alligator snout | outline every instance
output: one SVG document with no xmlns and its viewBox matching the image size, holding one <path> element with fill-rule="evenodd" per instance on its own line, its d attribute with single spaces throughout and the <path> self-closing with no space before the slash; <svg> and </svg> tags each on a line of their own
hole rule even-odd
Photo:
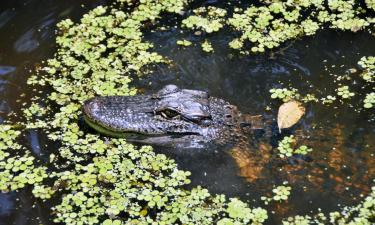
<svg viewBox="0 0 375 225">
<path fill-rule="evenodd" d="M 98 98 L 92 98 L 92 99 L 85 101 L 83 105 L 83 113 L 91 118 L 95 118 L 98 113 L 100 110 L 102 104 L 100 99 Z"/>
</svg>

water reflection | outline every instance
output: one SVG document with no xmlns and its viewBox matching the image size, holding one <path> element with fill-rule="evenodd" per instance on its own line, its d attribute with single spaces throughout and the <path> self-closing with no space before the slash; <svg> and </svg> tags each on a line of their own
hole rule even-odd
<svg viewBox="0 0 375 225">
<path fill-rule="evenodd" d="M 14 207 L 14 202 L 15 194 L 13 193 L 9 193 L 11 194 L 6 194 L 0 195 L 0 216 L 5 216 L 9 215 Z"/>
<path fill-rule="evenodd" d="M 6 75 L 15 71 L 16 69 L 15 67 L 11 66 L 1 66 L 0 64 L 0 76 Z"/>
<path fill-rule="evenodd" d="M 7 10 L 0 13 L 0 29 L 8 23 L 16 14 L 16 12 L 11 10 Z"/>
<path fill-rule="evenodd" d="M 36 33 L 35 29 L 31 29 L 27 31 L 15 42 L 14 46 L 15 50 L 19 53 L 28 53 L 34 50 L 39 46 L 39 42 L 36 38 Z"/>
</svg>

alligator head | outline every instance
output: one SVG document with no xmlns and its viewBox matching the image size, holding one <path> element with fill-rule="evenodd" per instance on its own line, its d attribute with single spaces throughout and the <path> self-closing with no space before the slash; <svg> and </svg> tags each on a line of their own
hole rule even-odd
<svg viewBox="0 0 375 225">
<path fill-rule="evenodd" d="M 96 97 L 86 101 L 83 106 L 83 112 L 85 121 L 96 130 L 109 136 L 122 137 L 127 137 L 129 141 L 150 144 L 160 144 L 186 142 L 195 143 L 191 146 L 200 146 L 196 143 L 206 143 L 215 140 L 223 140 L 230 136 L 233 136 L 233 130 L 237 127 L 240 114 L 236 107 L 221 99 L 209 96 L 207 92 L 195 90 L 181 89 L 174 85 L 168 85 L 154 94 L 148 95 L 126 96 L 118 96 Z"/>
</svg>

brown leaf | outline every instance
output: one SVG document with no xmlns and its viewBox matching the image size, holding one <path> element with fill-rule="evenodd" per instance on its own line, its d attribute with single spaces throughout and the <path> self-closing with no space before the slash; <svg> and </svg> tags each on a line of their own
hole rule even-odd
<svg viewBox="0 0 375 225">
<path fill-rule="evenodd" d="M 277 122 L 278 124 L 279 130 L 281 133 L 281 129 L 288 128 L 292 126 L 298 122 L 304 114 L 305 113 L 305 109 L 300 102 L 295 101 L 291 101 L 283 104 L 279 107 Z"/>
</svg>

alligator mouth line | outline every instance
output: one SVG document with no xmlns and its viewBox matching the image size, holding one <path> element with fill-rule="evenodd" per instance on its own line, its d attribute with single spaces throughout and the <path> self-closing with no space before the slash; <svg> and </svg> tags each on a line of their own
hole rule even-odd
<svg viewBox="0 0 375 225">
<path fill-rule="evenodd" d="M 146 138 L 146 135 L 141 134 L 139 133 L 131 132 L 127 132 L 115 131 L 105 127 L 97 123 L 84 114 L 83 116 L 85 123 L 86 123 L 92 128 L 98 132 L 104 134 L 104 135 L 117 138 L 138 139 L 140 140 Z"/>
<path fill-rule="evenodd" d="M 182 134 L 176 133 L 156 134 L 149 134 L 145 133 L 145 134 L 137 132 L 133 132 L 129 131 L 128 132 L 124 131 L 118 131 L 112 130 L 95 122 L 86 115 L 83 112 L 83 118 L 85 122 L 86 123 L 92 128 L 98 132 L 103 134 L 107 136 L 118 138 L 126 138 L 127 140 L 135 142 L 145 140 L 151 137 L 165 137 L 167 136 L 172 138 L 176 138 L 188 135 L 199 135 L 198 133 L 192 132 L 180 133 Z"/>
</svg>

